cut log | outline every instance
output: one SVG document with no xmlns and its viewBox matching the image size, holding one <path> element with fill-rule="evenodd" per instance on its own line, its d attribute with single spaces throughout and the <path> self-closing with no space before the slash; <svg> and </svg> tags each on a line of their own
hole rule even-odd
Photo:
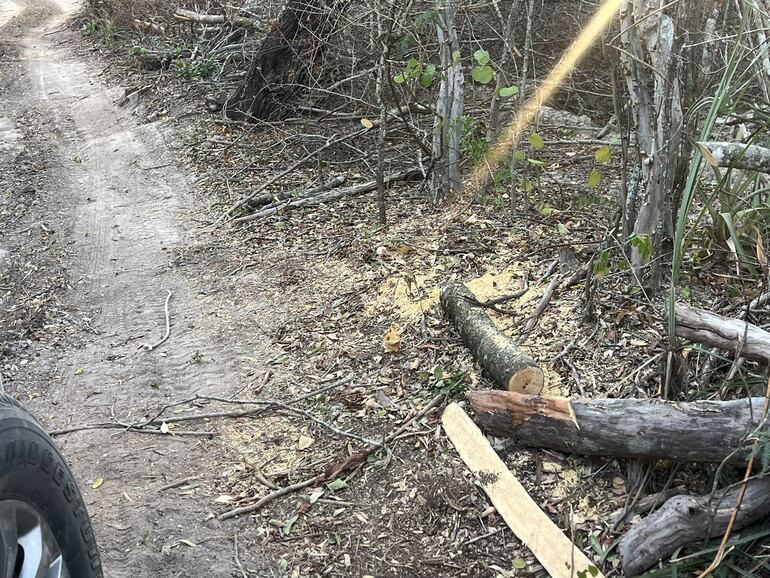
<svg viewBox="0 0 770 578">
<path fill-rule="evenodd" d="M 725 460 L 739 463 L 746 461 L 752 448 L 744 440 L 757 426 L 765 398 L 757 398 L 728 401 L 701 401 L 677 403 L 654 399 L 587 399 L 573 400 L 480 389 L 468 394 L 477 422 L 486 432 L 494 435 L 514 438 L 518 445 L 551 449 L 569 453 L 645 459 L 667 459 L 682 461 L 719 463 Z"/>
<path fill-rule="evenodd" d="M 461 283 L 453 283 L 442 287 L 440 298 L 442 306 L 452 321 L 463 341 L 483 368 L 487 370 L 498 384 L 509 391 L 532 394 L 541 393 L 544 383 L 544 374 L 533 359 L 528 356 L 508 337 L 496 327 L 472 292 Z"/>
<path fill-rule="evenodd" d="M 675 309 L 676 327 L 676 335 L 694 342 L 705 344 L 736 354 L 739 350 L 741 355 L 752 360 L 766 362 L 770 361 L 770 333 L 742 320 L 730 318 L 682 304 L 677 304 Z"/>
<path fill-rule="evenodd" d="M 733 142 L 698 142 L 696 145 L 706 161 L 713 167 L 731 167 L 741 169 L 752 170 L 764 173 L 770 173 L 770 149 L 764 147 Z"/>
<path fill-rule="evenodd" d="M 447 407 L 442 416 L 442 425 L 463 461 L 474 475 L 499 513 L 514 533 L 532 552 L 552 578 L 571 578 L 582 576 L 603 577 L 599 570 L 585 555 L 544 513 L 494 451 L 482 433 L 459 405 L 453 403 Z"/>
<path fill-rule="evenodd" d="M 174 14 L 175 19 L 182 21 L 188 21 L 210 25 L 231 24 L 235 26 L 248 27 L 254 26 L 255 22 L 249 18 L 241 16 L 233 16 L 202 14 L 184 9 L 177 9 Z"/>
<path fill-rule="evenodd" d="M 618 545 L 625 576 L 636 576 L 674 553 L 679 547 L 709 538 L 718 538 L 724 534 L 740 489 L 740 485 L 734 488 L 717 492 L 712 496 L 697 496 L 684 495 L 671 498 L 657 511 L 636 524 L 623 537 Z M 746 490 L 732 530 L 739 530 L 770 515 L 770 478 L 748 480 Z"/>
</svg>

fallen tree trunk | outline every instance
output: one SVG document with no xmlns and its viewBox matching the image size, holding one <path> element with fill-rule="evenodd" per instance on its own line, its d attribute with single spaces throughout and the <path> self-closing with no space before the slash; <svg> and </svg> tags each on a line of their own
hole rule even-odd
<svg viewBox="0 0 770 578">
<path fill-rule="evenodd" d="M 696 145 L 704 158 L 711 166 L 724 168 L 729 167 L 740 169 L 752 170 L 764 173 L 770 173 L 770 149 L 764 147 L 733 142 L 698 142 Z"/>
<path fill-rule="evenodd" d="M 744 357 L 758 361 L 770 362 L 770 333 L 754 325 L 742 320 L 730 318 L 682 304 L 677 304 L 675 309 L 676 329 L 676 335 L 694 342 L 701 343 L 727 351 L 735 355 L 739 352 Z"/>
<path fill-rule="evenodd" d="M 255 22 L 249 18 L 241 16 L 211 15 L 198 13 L 184 9 L 177 9 L 174 14 L 175 19 L 182 21 L 188 21 L 210 25 L 227 24 L 231 24 L 236 26 L 249 27 L 254 26 Z"/>
<path fill-rule="evenodd" d="M 758 425 L 764 398 L 756 398 L 728 401 L 702 401 L 675 403 L 654 399 L 585 399 L 575 400 L 479 389 L 468 394 L 477 422 L 487 433 L 514 438 L 518 445 L 547 448 L 568 453 L 648 459 L 720 463 L 725 460 L 732 462 L 745 462 L 752 448 L 744 440 Z"/>
<path fill-rule="evenodd" d="M 347 197 L 359 196 L 377 189 L 377 181 L 375 180 L 343 188 L 334 189 L 311 195 L 292 198 L 265 208 L 252 214 L 234 219 L 233 223 L 243 223 L 266 218 L 274 214 L 329 203 Z M 421 176 L 421 172 L 416 168 L 398 173 L 387 175 L 384 179 L 386 184 L 407 180 L 417 176 Z"/>
<path fill-rule="evenodd" d="M 452 321 L 463 341 L 483 368 L 487 370 L 498 384 L 509 391 L 536 394 L 543 390 L 544 380 L 543 370 L 508 337 L 497 328 L 471 291 L 461 283 L 453 283 L 442 287 L 440 298 L 442 306 Z"/>
<path fill-rule="evenodd" d="M 671 498 L 657 511 L 636 524 L 624 535 L 619 544 L 619 551 L 625 576 L 636 576 L 671 555 L 681 546 L 703 540 L 722 536 L 726 529 L 740 490 L 739 486 L 717 492 L 712 496 L 697 496 L 684 495 Z M 741 529 L 770 515 L 770 477 L 749 480 L 732 531 Z"/>
<path fill-rule="evenodd" d="M 302 198 L 319 194 L 341 186 L 346 180 L 345 176 L 340 175 L 335 177 L 326 183 L 311 188 L 303 191 L 271 193 L 263 193 L 253 198 L 249 203 L 250 207 L 256 208 L 268 206 L 272 207 L 293 199 Z"/>
</svg>

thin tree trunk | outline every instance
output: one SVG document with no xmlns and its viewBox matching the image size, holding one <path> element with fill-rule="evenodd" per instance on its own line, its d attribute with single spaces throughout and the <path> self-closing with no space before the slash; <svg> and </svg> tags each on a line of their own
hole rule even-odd
<svg viewBox="0 0 770 578">
<path fill-rule="evenodd" d="M 377 41 L 375 45 L 381 44 L 379 47 L 381 51 L 379 61 L 376 83 L 376 95 L 380 111 L 377 145 L 377 162 L 376 171 L 378 212 L 379 222 L 382 226 L 387 224 L 387 216 L 385 195 L 386 191 L 386 184 L 384 179 L 385 163 L 384 153 L 386 134 L 386 121 L 387 109 L 384 102 L 384 86 L 386 70 L 386 63 L 388 58 L 389 38 L 385 36 L 383 25 L 383 0 L 378 0 L 376 6 L 376 31 Z"/>
<path fill-rule="evenodd" d="M 436 28 L 440 49 L 441 70 L 442 74 L 434 124 L 432 149 L 436 159 L 432 177 L 431 189 L 433 202 L 438 205 L 444 202 L 451 193 L 459 191 L 462 186 L 460 164 L 461 120 L 463 112 L 463 92 L 464 80 L 462 66 L 457 56 L 460 48 L 455 26 L 456 0 L 440 0 L 437 7 Z"/>
<path fill-rule="evenodd" d="M 652 246 L 653 256 L 659 255 L 664 235 L 673 236 L 673 209 L 671 200 L 680 148 L 682 115 L 676 20 L 661 10 L 659 0 L 624 0 L 621 12 L 621 43 L 624 50 L 621 54 L 626 80 L 637 122 L 637 147 L 644 180 L 644 190 L 633 230 L 635 235 L 648 238 Z M 637 275 L 641 277 L 641 268 L 646 265 L 643 253 L 638 246 L 633 246 L 631 259 Z M 650 287 L 656 287 L 659 279 L 659 260 L 655 259 L 651 270 Z"/>
</svg>

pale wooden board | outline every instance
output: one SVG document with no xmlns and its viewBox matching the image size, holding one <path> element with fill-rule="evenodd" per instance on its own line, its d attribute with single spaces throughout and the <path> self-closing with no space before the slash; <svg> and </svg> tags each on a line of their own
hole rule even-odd
<svg viewBox="0 0 770 578">
<path fill-rule="evenodd" d="M 460 456 L 484 489 L 492 503 L 514 533 L 532 552 L 553 578 L 577 578 L 577 573 L 595 566 L 542 511 L 492 448 L 480 430 L 460 406 L 455 403 L 448 405 L 442 416 L 443 427 Z M 603 578 L 602 573 L 597 573 L 595 578 Z M 587 571 L 586 576 L 591 577 L 591 573 Z"/>
</svg>

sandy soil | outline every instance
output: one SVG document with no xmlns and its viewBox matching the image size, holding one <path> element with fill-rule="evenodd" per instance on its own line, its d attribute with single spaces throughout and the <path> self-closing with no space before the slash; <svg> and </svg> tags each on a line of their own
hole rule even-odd
<svg viewBox="0 0 770 578">
<path fill-rule="evenodd" d="M 32 410 L 51 431 L 115 416 L 130 422 L 165 403 L 200 393 L 233 393 L 237 344 L 224 344 L 221 305 L 199 288 L 199 268 L 176 269 L 181 247 L 188 251 L 206 240 L 184 217 L 191 200 L 187 176 L 178 169 L 161 124 L 138 124 L 115 103 L 124 91 L 103 86 L 98 79 L 100 70 L 73 55 L 67 45 L 74 33 L 64 30 L 66 18 L 76 12 L 78 3 L 60 0 L 54 3 L 5 2 L 0 16 L 0 36 L 12 39 L 15 59 L 4 59 L 2 75 L 10 80 L 1 98 L 0 145 L 5 153 L 7 225 L 0 237 L 0 247 L 23 294 L 29 292 L 31 279 L 60 280 L 45 295 L 48 305 L 43 321 L 34 326 L 30 316 L 20 315 L 18 340 L 4 339 L 12 363 L 6 364 L 6 387 Z M 184 507 L 180 507 L 178 495 L 158 489 L 169 483 L 195 476 L 210 464 L 207 438 L 121 434 L 111 430 L 87 430 L 58 437 L 79 479 L 97 530 L 106 576 L 233 576 L 237 570 L 232 553 L 233 536 L 210 517 L 212 500 L 205 484 L 188 484 Z M 165 332 L 164 300 L 170 290 L 171 338 L 151 352 L 141 346 L 158 342 Z M 271 575 L 252 551 L 249 564 L 258 575 Z M 14 194 L 34 198 L 19 211 Z M 250 358 L 259 358 L 261 352 L 249 347 Z M 26 277 L 32 266 L 37 277 Z"/>
</svg>

